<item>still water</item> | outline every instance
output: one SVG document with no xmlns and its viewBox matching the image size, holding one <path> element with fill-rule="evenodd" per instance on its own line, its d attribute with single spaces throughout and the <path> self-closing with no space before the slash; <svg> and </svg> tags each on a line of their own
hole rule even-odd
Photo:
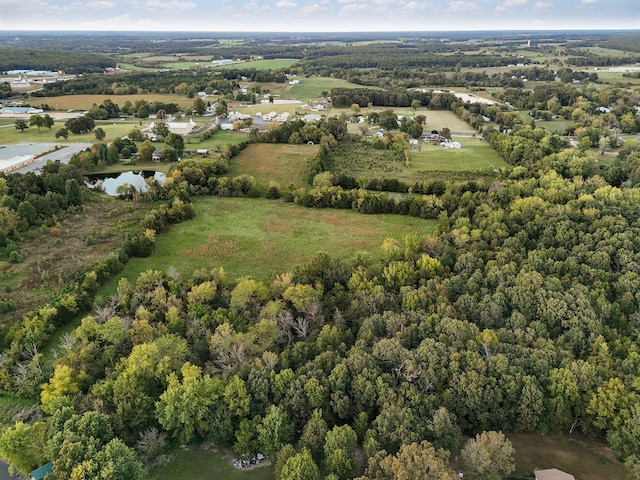
<svg viewBox="0 0 640 480">
<path fill-rule="evenodd" d="M 104 192 L 111 196 L 117 196 L 117 188 L 122 185 L 127 184 L 134 186 L 138 191 L 143 192 L 148 190 L 147 179 L 157 179 L 160 183 L 164 183 L 166 175 L 162 172 L 148 171 L 130 171 L 117 174 L 103 174 L 89 175 L 87 184 L 90 188 L 94 188 L 100 185 Z"/>
</svg>

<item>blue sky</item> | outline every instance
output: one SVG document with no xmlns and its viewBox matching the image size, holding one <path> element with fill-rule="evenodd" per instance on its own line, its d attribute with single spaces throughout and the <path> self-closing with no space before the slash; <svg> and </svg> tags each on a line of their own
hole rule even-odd
<svg viewBox="0 0 640 480">
<path fill-rule="evenodd" d="M 382 31 L 512 30 L 613 29 L 640 29 L 640 0 L 355 0 L 75 0 L 0 0 L 0 30 L 96 30 L 191 31 L 289 31 L 293 32 Z"/>
</svg>

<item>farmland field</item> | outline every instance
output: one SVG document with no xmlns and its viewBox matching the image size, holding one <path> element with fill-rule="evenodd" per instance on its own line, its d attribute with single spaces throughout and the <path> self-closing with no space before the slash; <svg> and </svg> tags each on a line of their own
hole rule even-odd
<svg viewBox="0 0 640 480">
<path fill-rule="evenodd" d="M 285 187 L 292 183 L 297 187 L 304 187 L 304 181 L 303 175 L 308 162 L 317 152 L 319 148 L 317 145 L 289 145 L 251 144 L 236 157 L 231 160 L 228 176 L 232 177 L 242 174 L 247 174 L 255 177 L 259 183 L 267 187 L 270 181 L 274 181 Z"/>
<path fill-rule="evenodd" d="M 148 269 L 165 270 L 176 265 L 184 276 L 198 269 L 209 269 L 223 267 L 230 281 L 246 275 L 263 281 L 278 273 L 289 271 L 296 265 L 313 257 L 317 252 L 324 251 L 333 256 L 348 258 L 362 250 L 369 251 L 373 258 L 378 258 L 382 241 L 389 236 L 399 239 L 410 233 L 423 236 L 434 234 L 436 222 L 408 216 L 386 215 L 362 215 L 349 210 L 311 209 L 280 201 L 267 201 L 263 199 L 204 197 L 194 199 L 196 214 L 195 219 L 173 226 L 168 233 L 157 236 L 156 251 L 151 257 L 130 259 L 121 275 L 134 282 L 139 274 Z M 117 279 L 103 288 L 103 293 L 110 294 L 115 291 Z"/>
</svg>

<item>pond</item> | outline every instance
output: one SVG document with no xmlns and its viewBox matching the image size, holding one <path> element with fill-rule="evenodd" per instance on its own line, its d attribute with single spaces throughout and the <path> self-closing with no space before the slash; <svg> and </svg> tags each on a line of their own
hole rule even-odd
<svg viewBox="0 0 640 480">
<path fill-rule="evenodd" d="M 118 196 L 117 189 L 121 186 L 126 184 L 131 185 L 139 192 L 146 192 L 149 188 L 147 182 L 151 179 L 155 179 L 163 185 L 166 177 L 165 173 L 153 171 L 129 171 L 127 172 L 108 174 L 102 174 L 88 175 L 86 185 L 92 188 L 100 187 L 106 193 L 111 196 Z"/>
</svg>

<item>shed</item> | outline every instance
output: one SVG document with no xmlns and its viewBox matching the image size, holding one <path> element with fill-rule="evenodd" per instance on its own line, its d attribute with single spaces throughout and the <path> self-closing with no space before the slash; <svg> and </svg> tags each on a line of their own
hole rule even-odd
<svg viewBox="0 0 640 480">
<path fill-rule="evenodd" d="M 574 476 L 555 468 L 550 469 L 536 470 L 535 469 L 534 473 L 536 480 L 575 480 Z"/>
<path fill-rule="evenodd" d="M 53 464 L 54 463 L 50 462 L 46 464 L 31 472 L 30 473 L 30 480 L 41 480 L 45 478 L 49 474 L 53 472 Z"/>
</svg>

